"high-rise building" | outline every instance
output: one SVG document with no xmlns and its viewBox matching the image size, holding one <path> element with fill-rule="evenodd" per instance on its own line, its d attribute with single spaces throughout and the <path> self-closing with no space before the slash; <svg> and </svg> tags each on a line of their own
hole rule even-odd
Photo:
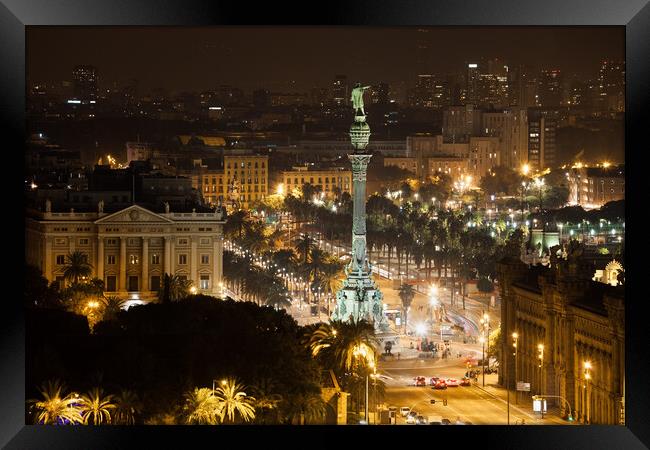
<svg viewBox="0 0 650 450">
<path fill-rule="evenodd" d="M 442 129 L 443 139 L 448 142 L 467 142 L 470 135 L 477 135 L 480 131 L 481 124 L 480 117 L 481 111 L 476 109 L 470 104 L 463 106 L 450 106 L 443 111 L 443 122 Z"/>
<path fill-rule="evenodd" d="M 471 62 L 467 64 L 466 91 L 465 100 L 465 104 L 472 104 L 476 105 L 478 101 L 478 88 L 479 72 L 478 63 Z"/>
<path fill-rule="evenodd" d="M 88 65 L 80 65 L 75 67 L 72 73 L 74 88 L 74 95 L 76 99 L 84 101 L 96 100 L 98 92 L 98 80 L 96 67 Z"/>
<path fill-rule="evenodd" d="M 556 132 L 558 121 L 558 114 L 557 110 L 541 108 L 529 108 L 528 113 L 528 162 L 532 168 L 539 170 L 555 166 L 556 162 Z"/>
<path fill-rule="evenodd" d="M 346 105 L 349 101 L 348 96 L 348 81 L 346 75 L 336 75 L 333 85 L 332 92 L 332 98 L 334 103 L 338 106 L 342 106 Z"/>
<path fill-rule="evenodd" d="M 498 137 L 500 142 L 500 156 L 499 160 L 501 165 L 517 170 L 528 161 L 528 128 L 527 109 L 519 107 L 512 107 L 504 110 L 485 112 L 481 115 L 481 135 L 488 136 Z"/>
<path fill-rule="evenodd" d="M 615 61 L 603 61 L 600 69 L 599 80 L 601 103 L 604 110 L 623 112 L 625 109 L 625 62 Z"/>
<path fill-rule="evenodd" d="M 538 91 L 540 105 L 545 108 L 551 108 L 560 106 L 562 103 L 562 75 L 560 69 L 545 69 L 541 71 L 539 83 L 539 93 Z"/>
</svg>

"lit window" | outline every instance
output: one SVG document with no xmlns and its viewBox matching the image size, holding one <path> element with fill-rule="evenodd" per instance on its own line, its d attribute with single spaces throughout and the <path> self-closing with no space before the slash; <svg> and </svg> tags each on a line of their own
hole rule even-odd
<svg viewBox="0 0 650 450">
<path fill-rule="evenodd" d="M 152 265 L 153 264 L 160 264 L 160 255 L 156 254 L 153 254 L 151 258 Z"/>
<path fill-rule="evenodd" d="M 208 275 L 202 275 L 204 274 L 200 275 L 200 289 L 205 290 L 209 289 L 209 282 L 210 276 Z"/>
<path fill-rule="evenodd" d="M 134 265 L 139 263 L 139 259 L 137 255 L 131 255 L 130 254 L 129 259 L 130 264 Z"/>
</svg>

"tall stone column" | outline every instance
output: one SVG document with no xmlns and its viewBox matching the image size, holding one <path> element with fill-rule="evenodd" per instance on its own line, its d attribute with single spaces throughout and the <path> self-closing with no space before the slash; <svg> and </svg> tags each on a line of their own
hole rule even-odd
<svg viewBox="0 0 650 450">
<path fill-rule="evenodd" d="M 164 236 L 164 245 L 163 268 L 163 274 L 171 274 L 172 271 L 171 266 L 171 237 L 168 236 Z"/>
<path fill-rule="evenodd" d="M 126 274 L 127 260 L 126 249 L 127 237 L 120 237 L 120 249 L 119 272 L 119 279 L 118 292 L 126 292 L 127 288 L 126 283 Z"/>
<path fill-rule="evenodd" d="M 220 230 L 215 237 L 213 243 L 213 256 L 212 265 L 213 263 L 212 289 L 213 295 L 220 295 L 222 294 L 220 286 L 222 282 L 223 264 L 223 235 Z"/>
<path fill-rule="evenodd" d="M 103 281 L 104 279 L 104 238 L 101 236 L 97 236 L 97 272 L 96 276 Z"/>
<path fill-rule="evenodd" d="M 198 243 L 196 237 L 192 236 L 190 239 L 190 277 L 193 282 L 193 285 L 198 289 L 200 285 L 198 278 Z"/>
<path fill-rule="evenodd" d="M 53 238 L 50 236 L 46 236 L 44 239 L 45 252 L 44 253 L 44 275 L 46 279 L 50 282 L 52 282 L 54 278 L 52 272 L 52 242 Z"/>
<path fill-rule="evenodd" d="M 97 244 L 97 240 L 93 238 L 90 238 L 91 246 L 91 258 L 93 258 L 92 271 L 92 278 L 99 278 L 98 273 L 98 265 L 97 261 L 98 257 Z"/>
<path fill-rule="evenodd" d="M 141 265 L 142 271 L 141 291 L 145 292 L 149 291 L 149 237 L 142 237 L 142 261 Z"/>
<path fill-rule="evenodd" d="M 355 151 L 347 156 L 352 164 L 353 192 L 352 258 L 346 269 L 346 278 L 341 289 L 336 294 L 337 301 L 332 316 L 332 320 L 352 321 L 365 320 L 374 324 L 376 330 L 387 331 L 387 324 L 383 314 L 383 296 L 378 287 L 372 279 L 372 270 L 367 258 L 366 247 L 366 224 L 365 201 L 367 167 L 372 155 L 365 152 L 369 141 L 370 129 L 365 120 L 362 95 L 363 89 L 359 84 L 353 94 L 355 109 L 355 117 L 350 129 L 351 144 Z"/>
</svg>

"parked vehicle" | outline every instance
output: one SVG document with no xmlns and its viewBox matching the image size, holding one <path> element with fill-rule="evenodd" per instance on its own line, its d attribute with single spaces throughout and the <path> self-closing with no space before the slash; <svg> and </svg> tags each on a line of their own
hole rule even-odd
<svg viewBox="0 0 650 450">
<path fill-rule="evenodd" d="M 424 425 L 428 424 L 428 423 L 425 417 L 421 415 L 418 415 L 416 418 L 416 422 L 415 420 L 416 425 Z"/>
<path fill-rule="evenodd" d="M 406 417 L 410 411 L 410 407 L 402 406 L 404 407 L 400 407 L 400 414 L 402 417 Z"/>
<path fill-rule="evenodd" d="M 419 413 L 415 411 L 410 411 L 412 412 L 409 412 L 406 418 L 406 423 L 409 424 L 415 424 L 416 422 L 417 417 L 419 414 Z"/>
<path fill-rule="evenodd" d="M 447 418 L 443 418 L 441 421 L 442 425 L 451 425 L 451 421 L 448 419 Z"/>
<path fill-rule="evenodd" d="M 438 381 L 441 378 L 437 377 L 431 377 L 430 380 L 430 386 L 435 386 L 435 385 Z"/>
<path fill-rule="evenodd" d="M 470 378 L 466 377 L 463 377 L 461 380 L 460 385 L 463 386 L 470 386 L 471 384 Z"/>
<path fill-rule="evenodd" d="M 414 381 L 415 379 L 414 385 L 417 386 L 426 386 L 426 378 L 423 376 L 417 376 L 419 377 L 415 377 Z"/>
<path fill-rule="evenodd" d="M 447 378 L 446 381 L 446 385 L 450 387 L 458 387 L 459 385 L 459 383 L 457 379 L 453 378 Z"/>
<path fill-rule="evenodd" d="M 433 389 L 446 389 L 447 387 L 446 381 L 443 379 L 439 379 L 433 387 Z"/>
</svg>

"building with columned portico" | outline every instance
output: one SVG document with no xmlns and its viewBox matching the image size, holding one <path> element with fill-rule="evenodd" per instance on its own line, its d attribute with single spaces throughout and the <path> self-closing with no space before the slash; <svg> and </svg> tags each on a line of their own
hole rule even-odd
<svg viewBox="0 0 650 450">
<path fill-rule="evenodd" d="M 67 255 L 76 250 L 84 253 L 92 267 L 92 276 L 104 280 L 106 293 L 124 298 L 145 300 L 155 298 L 162 282 L 162 276 L 166 273 L 192 280 L 197 292 L 216 296 L 221 295 L 222 284 L 223 226 L 225 222 L 225 212 L 220 208 L 206 212 L 171 211 L 168 204 L 163 212 L 151 210 L 138 205 L 132 205 L 110 213 L 103 211 L 103 202 L 99 204 L 96 211 L 77 212 L 73 209 L 63 212 L 52 211 L 51 203 L 46 202 L 44 210 L 27 209 L 26 226 L 26 262 L 39 268 L 48 281 L 63 281 L 63 273 Z"/>
</svg>

